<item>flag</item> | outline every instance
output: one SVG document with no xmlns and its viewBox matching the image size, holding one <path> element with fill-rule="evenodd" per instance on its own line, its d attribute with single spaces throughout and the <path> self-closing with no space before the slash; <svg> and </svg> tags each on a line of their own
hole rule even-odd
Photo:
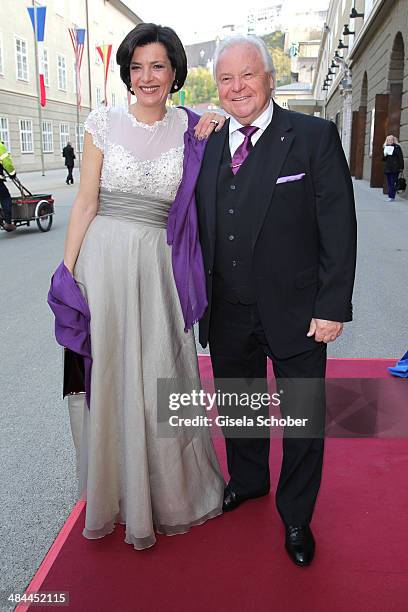
<svg viewBox="0 0 408 612">
<path fill-rule="evenodd" d="M 44 77 L 44 35 L 45 29 L 46 7 L 27 7 L 32 24 L 35 36 L 36 36 L 38 52 L 39 79 L 40 99 L 40 103 L 43 108 L 46 104 L 46 97 Z"/>
<path fill-rule="evenodd" d="M 77 104 L 80 109 L 81 105 L 81 86 L 80 73 L 81 67 L 84 48 L 85 38 L 85 34 L 86 30 L 84 29 L 68 28 L 75 55 L 76 86 L 77 98 Z"/>
<path fill-rule="evenodd" d="M 104 102 L 107 106 L 107 86 L 108 72 L 111 55 L 112 49 L 112 45 L 105 44 L 96 47 L 99 54 L 103 63 L 104 69 L 104 95 L 105 99 Z"/>
</svg>

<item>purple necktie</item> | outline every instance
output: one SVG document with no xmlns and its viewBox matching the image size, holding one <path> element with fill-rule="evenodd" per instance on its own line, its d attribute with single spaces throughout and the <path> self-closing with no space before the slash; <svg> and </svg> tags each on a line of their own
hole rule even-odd
<svg viewBox="0 0 408 612">
<path fill-rule="evenodd" d="M 231 162 L 231 169 L 234 175 L 237 173 L 240 167 L 244 162 L 253 147 L 251 141 L 251 137 L 259 128 L 255 126 L 246 126 L 238 129 L 245 136 L 243 143 L 238 147 L 233 156 Z"/>
</svg>

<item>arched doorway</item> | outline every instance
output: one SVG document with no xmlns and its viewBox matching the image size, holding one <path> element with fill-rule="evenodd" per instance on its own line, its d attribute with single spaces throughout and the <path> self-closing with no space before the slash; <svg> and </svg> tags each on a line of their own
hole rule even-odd
<svg viewBox="0 0 408 612">
<path fill-rule="evenodd" d="M 375 107 L 375 118 L 370 186 L 375 187 L 383 187 L 385 190 L 385 181 L 382 157 L 383 153 L 383 143 L 387 134 L 392 134 L 399 137 L 400 129 L 402 97 L 404 66 L 404 46 L 402 34 L 399 31 L 395 36 L 390 56 L 387 80 L 387 94 L 376 94 Z"/>
<path fill-rule="evenodd" d="M 355 176 L 356 179 L 363 179 L 364 156 L 366 129 L 367 108 L 368 88 L 368 83 L 367 72 L 365 72 L 363 77 L 359 109 L 353 112 L 352 123 L 352 138 L 351 149 L 350 166 L 351 174 Z"/>
<path fill-rule="evenodd" d="M 401 32 L 398 32 L 395 38 L 391 54 L 388 76 L 388 84 L 389 98 L 388 113 L 387 132 L 394 135 L 399 139 L 400 129 L 402 99 L 404 68 L 404 44 Z"/>
</svg>

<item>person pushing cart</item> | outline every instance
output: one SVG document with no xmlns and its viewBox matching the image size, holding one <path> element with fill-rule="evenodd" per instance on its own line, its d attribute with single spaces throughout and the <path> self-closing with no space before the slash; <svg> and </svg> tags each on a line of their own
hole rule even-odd
<svg viewBox="0 0 408 612">
<path fill-rule="evenodd" d="M 4 221 L 3 228 L 8 232 L 16 230 L 16 225 L 12 221 L 12 201 L 10 193 L 6 185 L 6 177 L 4 171 L 5 169 L 10 177 L 15 178 L 16 174 L 11 156 L 4 142 L 0 140 L 0 201 L 4 216 Z"/>
</svg>

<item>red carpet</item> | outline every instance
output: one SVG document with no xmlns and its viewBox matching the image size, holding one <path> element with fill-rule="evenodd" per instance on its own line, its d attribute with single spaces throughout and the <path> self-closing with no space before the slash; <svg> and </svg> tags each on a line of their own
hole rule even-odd
<svg viewBox="0 0 408 612">
<path fill-rule="evenodd" d="M 184 535 L 171 537 L 159 536 L 154 548 L 139 552 L 123 542 L 124 529 L 119 525 L 113 534 L 101 540 L 91 541 L 82 538 L 83 514 L 78 505 L 79 518 L 73 517 L 74 525 L 67 538 L 57 538 L 63 545 L 45 577 L 51 556 L 33 581 L 31 588 L 42 591 L 69 591 L 71 609 L 77 611 L 117 612 L 171 610 L 224 611 L 231 610 L 289 612 L 352 612 L 363 609 L 372 612 L 406 612 L 408 596 L 408 523 L 407 519 L 408 497 L 408 441 L 404 439 L 341 439 L 329 438 L 326 447 L 324 478 L 312 525 L 318 542 L 315 563 L 310 568 L 296 568 L 287 557 L 283 547 L 283 528 L 275 509 L 273 496 L 248 502 L 234 512 L 214 519 Z M 332 360 L 329 365 L 329 376 L 387 376 L 385 368 L 393 362 L 384 360 Z M 271 481 L 276 483 L 280 465 L 280 440 L 271 442 Z M 222 440 L 216 439 L 216 446 L 224 468 L 225 462 Z M 207 357 L 201 357 L 203 376 L 209 373 Z"/>
</svg>

